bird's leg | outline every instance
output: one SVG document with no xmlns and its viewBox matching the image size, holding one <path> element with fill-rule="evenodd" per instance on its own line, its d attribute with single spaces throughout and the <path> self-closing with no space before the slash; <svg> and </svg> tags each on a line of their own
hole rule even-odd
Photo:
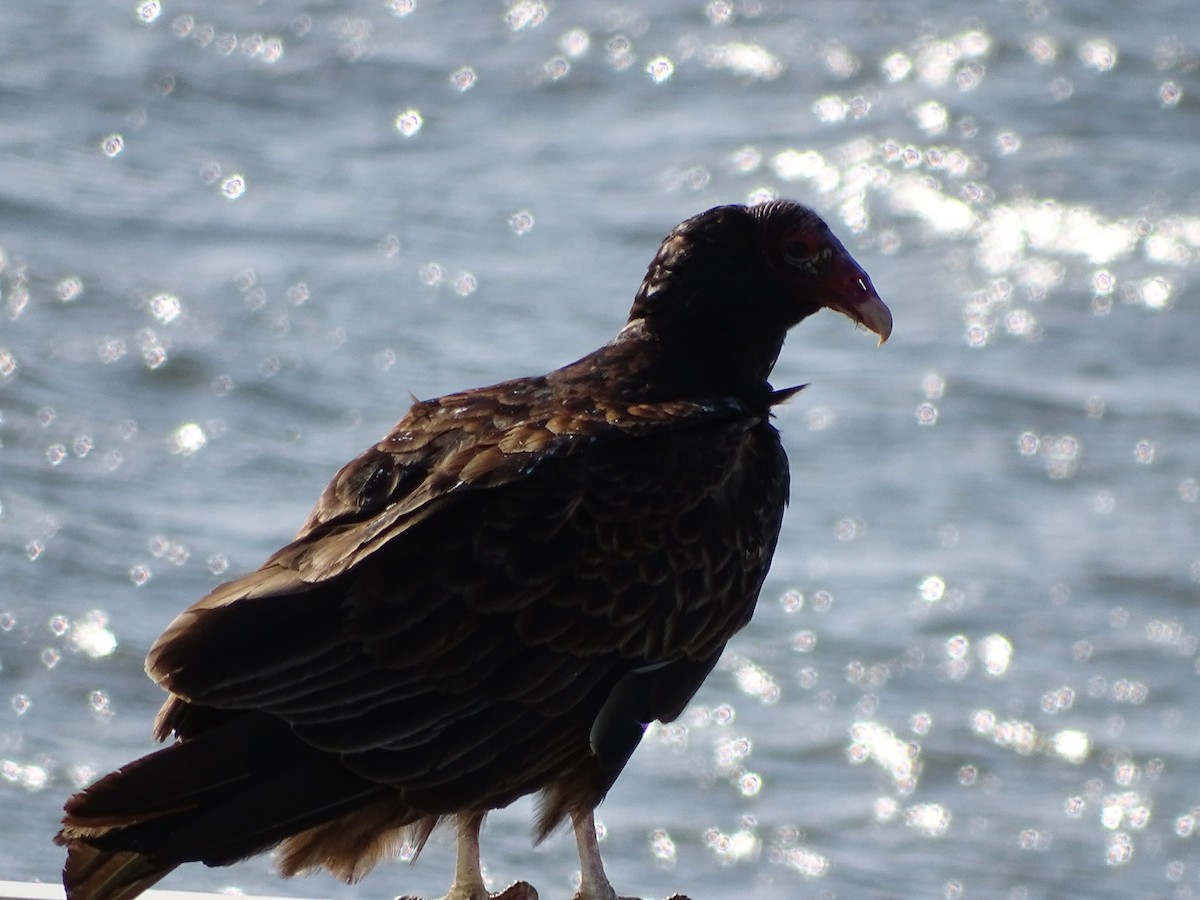
<svg viewBox="0 0 1200 900">
<path fill-rule="evenodd" d="M 455 876 L 446 900 L 486 900 L 489 896 L 482 877 L 480 858 L 480 833 L 484 816 L 478 814 L 463 814 L 458 821 L 458 838 Z"/>
<path fill-rule="evenodd" d="M 538 900 L 537 891 L 525 881 L 516 882 L 498 894 L 489 893 L 484 883 L 480 862 L 480 833 L 484 815 L 473 813 L 460 816 L 458 820 L 458 841 L 456 866 L 454 880 L 448 893 L 442 900 Z M 396 900 L 420 900 L 414 897 L 397 897 Z"/>
<path fill-rule="evenodd" d="M 581 864 L 581 881 L 579 890 L 572 900 L 638 900 L 638 898 L 617 896 L 604 870 L 598 846 L 594 816 L 594 812 L 589 812 L 586 816 L 574 818 L 573 823 Z M 690 900 L 685 895 L 674 894 L 667 900 Z"/>
<path fill-rule="evenodd" d="M 573 824 L 581 865 L 581 878 L 579 891 L 573 900 L 635 900 L 635 898 L 618 898 L 604 870 L 597 839 L 594 812 L 590 811 L 584 816 L 573 817 Z"/>
</svg>

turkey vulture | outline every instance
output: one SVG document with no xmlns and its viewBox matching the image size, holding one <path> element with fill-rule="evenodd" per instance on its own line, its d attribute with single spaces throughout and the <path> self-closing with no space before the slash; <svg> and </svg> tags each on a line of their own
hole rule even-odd
<svg viewBox="0 0 1200 900">
<path fill-rule="evenodd" d="M 627 322 L 608 344 L 557 371 L 417 402 L 387 436 L 337 473 L 296 537 L 257 570 L 217 588 L 175 618 L 149 652 L 145 669 L 169 694 L 155 722 L 155 736 L 175 742 L 114 772 L 68 800 L 57 842 L 69 848 L 63 878 L 69 900 L 128 900 L 186 861 L 223 866 L 272 848 L 283 876 L 320 868 L 350 882 L 407 842 L 419 849 L 440 820 L 457 824 L 459 858 L 450 898 L 486 900 L 477 844 L 484 815 L 530 793 L 540 793 L 536 839 L 570 820 L 580 849 L 582 900 L 613 900 L 596 845 L 593 813 L 636 748 L 648 722 L 678 717 L 732 637 L 750 619 L 775 547 L 788 494 L 790 470 L 770 410 L 800 388 L 774 389 L 767 381 L 789 328 L 826 306 L 887 339 L 893 322 L 867 276 L 817 214 L 793 201 L 715 207 L 680 224 L 663 241 L 637 293 Z M 520 883 L 504 897 L 537 896 Z"/>
</svg>

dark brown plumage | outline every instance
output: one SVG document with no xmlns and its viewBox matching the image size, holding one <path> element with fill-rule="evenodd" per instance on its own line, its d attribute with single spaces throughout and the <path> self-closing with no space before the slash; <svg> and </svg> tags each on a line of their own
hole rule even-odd
<svg viewBox="0 0 1200 900">
<path fill-rule="evenodd" d="M 751 616 L 774 549 L 788 492 L 788 465 L 769 410 L 799 389 L 775 390 L 766 382 L 789 328 L 824 306 L 839 310 L 887 339 L 892 319 L 863 272 L 815 213 L 793 202 L 714 208 L 681 224 L 664 240 L 636 296 L 628 323 L 609 344 L 558 371 L 416 403 L 387 437 L 337 473 L 296 537 L 258 570 L 216 589 L 173 621 L 150 651 L 146 671 L 170 694 L 157 719 L 155 735 L 177 742 L 108 776 L 69 800 L 58 841 L 69 848 L 64 880 L 70 900 L 126 900 L 186 861 L 224 865 L 276 846 L 283 875 L 324 867 L 340 879 L 355 880 L 407 838 L 421 844 L 440 819 L 453 816 L 461 829 L 453 898 L 487 898 L 478 869 L 478 832 L 484 813 L 539 791 L 538 839 L 569 818 L 579 840 L 585 900 L 613 898 L 596 849 L 592 814 L 635 749 L 648 722 L 678 717 L 733 635 Z"/>
</svg>

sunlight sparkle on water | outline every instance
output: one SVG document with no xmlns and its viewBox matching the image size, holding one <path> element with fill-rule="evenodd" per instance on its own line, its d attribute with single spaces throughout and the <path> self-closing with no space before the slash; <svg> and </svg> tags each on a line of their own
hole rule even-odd
<svg viewBox="0 0 1200 900">
<path fill-rule="evenodd" d="M 1151 814 L 1144 797 L 1136 791 L 1125 791 L 1104 796 L 1101 807 L 1100 822 L 1103 827 L 1109 830 L 1124 828 L 1143 830 L 1149 822 Z"/>
<path fill-rule="evenodd" d="M 289 303 L 295 306 L 300 306 L 307 302 L 311 296 L 310 290 L 306 282 L 300 281 L 294 283 L 287 288 L 285 295 Z"/>
<path fill-rule="evenodd" d="M 416 108 L 409 108 L 396 115 L 394 122 L 394 126 L 397 132 L 406 139 L 415 136 L 421 129 L 423 125 L 423 119 L 421 113 Z"/>
<path fill-rule="evenodd" d="M 513 233 L 518 236 L 522 236 L 529 232 L 535 225 L 535 217 L 529 210 L 520 210 L 509 217 L 508 224 Z"/>
<path fill-rule="evenodd" d="M 765 670 L 748 660 L 742 659 L 736 664 L 735 675 L 739 688 L 745 693 L 756 697 L 765 704 L 771 704 L 778 701 L 780 694 L 780 690 L 777 684 Z"/>
<path fill-rule="evenodd" d="M 658 862 L 666 868 L 673 868 L 676 862 L 677 851 L 675 842 L 671 838 L 668 832 L 659 829 L 650 834 L 651 853 Z"/>
<path fill-rule="evenodd" d="M 757 858 L 761 853 L 761 841 L 752 830 L 741 830 L 729 835 L 715 828 L 709 830 L 705 836 L 705 843 L 722 864 L 731 864 L 741 860 Z"/>
<path fill-rule="evenodd" d="M 1157 449 L 1153 441 L 1143 440 L 1138 442 L 1135 446 L 1133 454 L 1135 462 L 1142 465 L 1149 465 L 1155 462 L 1157 454 Z"/>
<path fill-rule="evenodd" d="M 551 81 L 557 81 L 565 77 L 571 71 L 571 65 L 569 61 L 563 57 L 559 56 L 555 56 L 546 61 L 542 67 L 542 73 L 545 78 Z"/>
<path fill-rule="evenodd" d="M 17 359 L 6 347 L 0 347 L 0 378 L 9 378 L 17 371 L 18 365 Z"/>
<path fill-rule="evenodd" d="M 1004 636 L 1000 634 L 992 634 L 983 639 L 979 644 L 978 653 L 988 675 L 995 677 L 999 677 L 1007 673 L 1012 660 L 1013 652 L 1013 647 L 1010 641 Z"/>
<path fill-rule="evenodd" d="M 726 69 L 736 74 L 763 80 L 772 80 L 781 75 L 784 69 L 783 62 L 760 45 L 740 42 L 718 45 L 711 45 L 704 48 L 703 60 L 706 67 L 716 69 Z"/>
<path fill-rule="evenodd" d="M 461 92 L 465 92 L 474 86 L 477 81 L 477 74 L 475 70 L 468 66 L 463 66 L 450 75 L 450 80 L 453 86 Z"/>
<path fill-rule="evenodd" d="M 214 45 L 217 52 L 227 57 L 232 55 L 238 47 L 238 38 L 236 34 L 232 33 L 225 33 L 218 36 Z"/>
<path fill-rule="evenodd" d="M 178 428 L 171 437 L 170 443 L 171 453 L 188 456 L 194 453 L 203 447 L 207 441 L 204 431 L 198 423 L 186 423 Z"/>
<path fill-rule="evenodd" d="M 931 100 L 920 104 L 914 109 L 912 115 L 918 127 L 929 136 L 941 135 L 945 132 L 949 121 L 949 116 L 945 107 L 936 101 Z"/>
<path fill-rule="evenodd" d="M 111 655 L 118 646 L 117 636 L 108 628 L 108 616 L 103 610 L 92 610 L 85 614 L 83 618 L 73 623 L 69 637 L 71 645 L 91 658 L 96 659 Z"/>
<path fill-rule="evenodd" d="M 778 194 L 774 189 L 767 187 L 760 187 L 751 191 L 746 195 L 745 202 L 746 206 L 756 206 L 772 202 L 778 198 Z"/>
<path fill-rule="evenodd" d="M 443 268 L 439 263 L 431 261 L 422 266 L 418 271 L 418 277 L 422 284 L 431 287 L 435 287 L 441 284 L 445 278 L 445 272 Z"/>
<path fill-rule="evenodd" d="M 136 14 L 139 21 L 144 24 L 148 25 L 154 23 L 161 16 L 162 10 L 161 3 L 157 0 L 144 0 L 144 2 L 139 3 L 136 8 Z"/>
<path fill-rule="evenodd" d="M 785 866 L 797 872 L 807 878 L 814 879 L 822 877 L 828 874 L 830 867 L 829 859 L 825 856 L 808 848 L 796 846 L 782 846 L 771 849 L 771 861 Z"/>
<path fill-rule="evenodd" d="M 1023 456 L 1033 457 L 1040 456 L 1043 460 L 1047 476 L 1054 480 L 1061 480 L 1073 477 L 1077 470 L 1082 453 L 1082 447 L 1078 439 L 1070 435 L 1057 436 L 1047 435 L 1038 435 L 1031 432 L 1024 432 L 1019 437 L 1017 442 L 1018 452 Z"/>
<path fill-rule="evenodd" d="M 816 647 L 818 639 L 816 633 L 811 630 L 806 629 L 797 632 L 792 636 L 791 643 L 791 647 L 795 652 L 802 653 L 808 653 L 813 651 Z"/>
<path fill-rule="evenodd" d="M 898 214 L 912 216 L 921 220 L 937 231 L 945 235 L 965 234 L 973 229 L 977 220 L 976 214 L 966 202 L 943 193 L 939 184 L 926 177 L 911 175 L 899 175 L 891 180 L 888 196 L 889 206 Z"/>
<path fill-rule="evenodd" d="M 1026 40 L 1025 49 L 1032 59 L 1043 65 L 1051 63 L 1057 58 L 1059 51 L 1058 42 L 1052 37 L 1045 34 L 1036 34 L 1031 36 Z"/>
<path fill-rule="evenodd" d="M 13 760 L 3 759 L 0 763 L 0 777 L 9 782 L 17 784 L 29 791 L 40 791 L 50 783 L 49 774 L 44 767 L 31 764 L 25 765 Z M 15 703 L 17 698 L 14 698 L 14 709 Z"/>
<path fill-rule="evenodd" d="M 873 814 L 876 821 L 882 823 L 894 821 L 900 810 L 899 803 L 895 798 L 886 796 L 877 798 L 872 805 Z"/>
<path fill-rule="evenodd" d="M 1174 824 L 1174 830 L 1177 836 L 1182 837 L 1190 837 L 1196 830 L 1197 822 L 1200 817 L 1200 808 L 1195 808 L 1192 812 L 1177 817 Z"/>
<path fill-rule="evenodd" d="M 100 143 L 101 150 L 107 157 L 113 158 L 119 155 L 125 148 L 125 142 L 122 136 L 118 133 L 114 133 L 104 138 Z"/>
<path fill-rule="evenodd" d="M 60 280 L 55 287 L 56 294 L 62 302 L 67 303 L 72 302 L 80 297 L 83 293 L 83 284 L 81 279 L 76 276 L 69 276 Z"/>
<path fill-rule="evenodd" d="M 911 806 L 905 810 L 905 826 L 916 829 L 925 836 L 936 838 L 944 836 L 949 828 L 951 820 L 951 812 L 939 803 L 925 803 Z"/>
<path fill-rule="evenodd" d="M 1179 266 L 1190 265 L 1200 254 L 1200 217 L 1168 216 L 1155 222 L 1153 232 L 1146 236 L 1144 246 L 1146 257 L 1153 261 Z"/>
<path fill-rule="evenodd" d="M 674 65 L 668 57 L 660 56 L 651 60 L 646 67 L 646 72 L 655 84 L 660 84 L 669 80 L 674 72 Z"/>
<path fill-rule="evenodd" d="M 915 788 L 923 765 L 920 759 L 920 744 L 901 740 L 886 726 L 870 721 L 855 722 L 850 731 L 851 741 L 847 748 L 847 757 L 852 764 L 860 764 L 872 759 L 891 778 L 897 789 L 903 794 L 911 793 Z"/>
<path fill-rule="evenodd" d="M 785 612 L 792 613 L 799 611 L 803 608 L 804 600 L 804 594 L 796 590 L 788 590 L 780 599 L 781 604 Z"/>
<path fill-rule="evenodd" d="M 1166 309 L 1171 305 L 1172 293 L 1172 282 L 1161 276 L 1153 276 L 1142 281 L 1136 288 L 1138 298 L 1143 306 L 1149 309 L 1156 310 Z"/>
<path fill-rule="evenodd" d="M 734 6 L 727 0 L 713 0 L 706 8 L 706 14 L 711 24 L 715 26 L 720 26 L 725 25 L 732 21 L 734 16 Z"/>
<path fill-rule="evenodd" d="M 749 756 L 752 750 L 752 744 L 748 737 L 740 736 L 732 738 L 721 738 L 714 745 L 715 761 L 720 769 L 729 769 L 736 766 L 744 759 Z"/>
<path fill-rule="evenodd" d="M 826 42 L 821 48 L 820 52 L 823 64 L 828 72 L 838 78 L 849 78 L 856 74 L 861 68 L 861 63 L 855 54 L 841 42 L 835 40 Z"/>
<path fill-rule="evenodd" d="M 821 122 L 832 123 L 842 121 L 849 112 L 849 105 L 838 95 L 828 95 L 817 100 L 813 106 L 813 111 Z"/>
<path fill-rule="evenodd" d="M 461 297 L 465 297 L 474 293 L 478 287 L 478 282 L 476 277 L 471 273 L 467 272 L 463 272 L 456 275 L 451 283 L 451 287 L 455 294 Z"/>
<path fill-rule="evenodd" d="M 114 713 L 110 699 L 106 692 L 99 690 L 91 692 L 88 697 L 89 705 L 94 715 L 101 719 L 108 719 L 113 717 Z"/>
<path fill-rule="evenodd" d="M 742 796 L 749 797 L 757 795 L 761 790 L 763 786 L 763 782 L 762 778 L 759 774 L 752 772 L 743 773 L 737 783 L 738 789 Z"/>
<path fill-rule="evenodd" d="M 1091 752 L 1091 739 L 1087 733 L 1079 730 L 1068 729 L 1056 733 L 1052 738 L 1053 753 L 1070 763 L 1078 765 L 1083 763 Z"/>
<path fill-rule="evenodd" d="M 247 186 L 245 178 L 241 174 L 235 173 L 222 180 L 219 191 L 222 196 L 231 201 L 236 200 L 243 196 L 246 192 Z"/>
<path fill-rule="evenodd" d="M 964 635 L 958 634 L 952 636 L 945 641 L 945 654 L 952 660 L 966 660 L 971 646 L 970 640 Z"/>
<path fill-rule="evenodd" d="M 549 12 L 547 5 L 536 0 L 514 0 L 509 6 L 504 16 L 505 23 L 512 31 L 519 31 L 528 28 L 536 28 L 544 22 Z"/>
<path fill-rule="evenodd" d="M 793 181 L 801 179 L 809 180 L 820 193 L 827 193 L 835 189 L 841 181 L 841 174 L 837 167 L 829 163 L 816 150 L 800 151 L 789 149 L 779 153 L 771 159 L 771 166 L 776 175 L 784 181 Z"/>
<path fill-rule="evenodd" d="M 162 324 L 167 324 L 175 320 L 182 312 L 182 304 L 178 297 L 166 292 L 154 294 L 148 301 L 148 307 L 152 315 Z"/>
<path fill-rule="evenodd" d="M 1018 836 L 1018 845 L 1022 850 L 1031 851 L 1043 851 L 1049 848 L 1052 838 L 1051 834 L 1047 831 L 1036 829 L 1028 828 L 1021 830 Z"/>
<path fill-rule="evenodd" d="M 1118 51 L 1116 45 L 1105 37 L 1089 39 L 1081 44 L 1078 51 L 1079 59 L 1083 64 L 1100 72 L 1107 72 L 1114 68 L 1118 60 Z"/>
<path fill-rule="evenodd" d="M 1053 100 L 1060 103 L 1068 100 L 1074 95 L 1074 85 L 1069 79 L 1062 77 L 1057 77 L 1049 84 L 1049 92 Z"/>
<path fill-rule="evenodd" d="M 635 57 L 632 51 L 632 45 L 628 37 L 622 34 L 616 34 L 605 43 L 606 58 L 610 67 L 617 71 L 623 71 L 627 69 L 633 64 Z M 569 71 L 569 65 L 565 60 L 561 61 Z"/>
<path fill-rule="evenodd" d="M 972 60 L 987 55 L 991 46 L 991 38 L 988 33 L 976 28 L 942 39 L 923 39 L 914 55 L 914 64 L 920 79 L 928 85 L 937 87 L 944 85 L 952 79 L 967 60 Z M 885 73 L 892 77 L 885 65 Z"/>
<path fill-rule="evenodd" d="M 1074 689 L 1066 685 L 1057 689 L 1045 692 L 1042 697 L 1041 706 L 1042 710 L 1048 714 L 1054 714 L 1069 709 L 1074 705 L 1075 695 Z"/>
<path fill-rule="evenodd" d="M 880 65 L 880 69 L 889 82 L 894 83 L 901 81 L 909 75 L 913 67 L 912 60 L 904 53 L 897 51 L 887 56 Z"/>
<path fill-rule="evenodd" d="M 576 28 L 564 33 L 559 40 L 559 48 L 568 56 L 575 59 L 585 56 L 590 47 L 590 37 L 586 31 L 580 28 Z"/>
<path fill-rule="evenodd" d="M 982 709 L 974 711 L 970 720 L 971 727 L 978 734 L 989 739 L 997 746 L 1010 749 L 1023 756 L 1041 752 L 1054 754 L 1073 762 L 1074 758 L 1065 754 L 1087 753 L 1090 749 L 1090 739 L 1085 735 L 1080 737 L 1067 732 L 1059 732 L 1064 735 L 1063 742 L 1064 754 L 1059 754 L 1053 737 L 1048 740 L 1041 735 L 1035 725 L 1028 721 L 1013 719 L 1000 720 L 991 710 Z"/>
<path fill-rule="evenodd" d="M 163 535 L 156 535 L 147 542 L 148 548 L 153 556 L 157 559 L 165 559 L 177 565 L 183 565 L 190 556 L 190 552 L 182 542 L 170 540 Z"/>
</svg>

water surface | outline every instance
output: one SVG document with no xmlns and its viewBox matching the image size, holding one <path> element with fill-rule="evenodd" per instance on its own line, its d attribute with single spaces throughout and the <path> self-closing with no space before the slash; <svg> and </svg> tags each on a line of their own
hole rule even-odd
<svg viewBox="0 0 1200 900">
<path fill-rule="evenodd" d="M 148 645 L 178 609 L 287 541 L 334 469 L 383 433 L 417 397 L 544 371 L 582 355 L 615 333 L 656 243 L 678 220 L 717 203 L 788 195 L 817 207 L 868 270 L 896 316 L 896 333 L 883 349 L 828 312 L 796 329 L 776 369 L 776 384 L 813 383 L 777 416 L 793 465 L 793 503 L 758 613 L 680 721 L 653 731 L 600 811 L 610 874 L 621 892 L 696 897 L 1190 897 L 1200 893 L 1200 657 L 1200 379 L 1194 362 L 1200 241 L 1200 16 L 1192 3 L 992 3 L 738 3 L 393 3 L 7 3 L 0 15 L 0 879 L 56 880 L 63 854 L 49 843 L 65 795 L 151 747 L 148 727 L 162 694 L 140 672 Z M 416 866 L 383 865 L 356 888 L 320 876 L 281 883 L 264 857 L 224 871 L 185 867 L 162 886 L 330 897 L 444 893 L 453 853 L 436 840 Z M 570 897 L 577 860 L 566 836 L 529 849 L 529 803 L 490 818 L 483 853 L 496 887 L 526 877 L 548 898 Z"/>
</svg>

